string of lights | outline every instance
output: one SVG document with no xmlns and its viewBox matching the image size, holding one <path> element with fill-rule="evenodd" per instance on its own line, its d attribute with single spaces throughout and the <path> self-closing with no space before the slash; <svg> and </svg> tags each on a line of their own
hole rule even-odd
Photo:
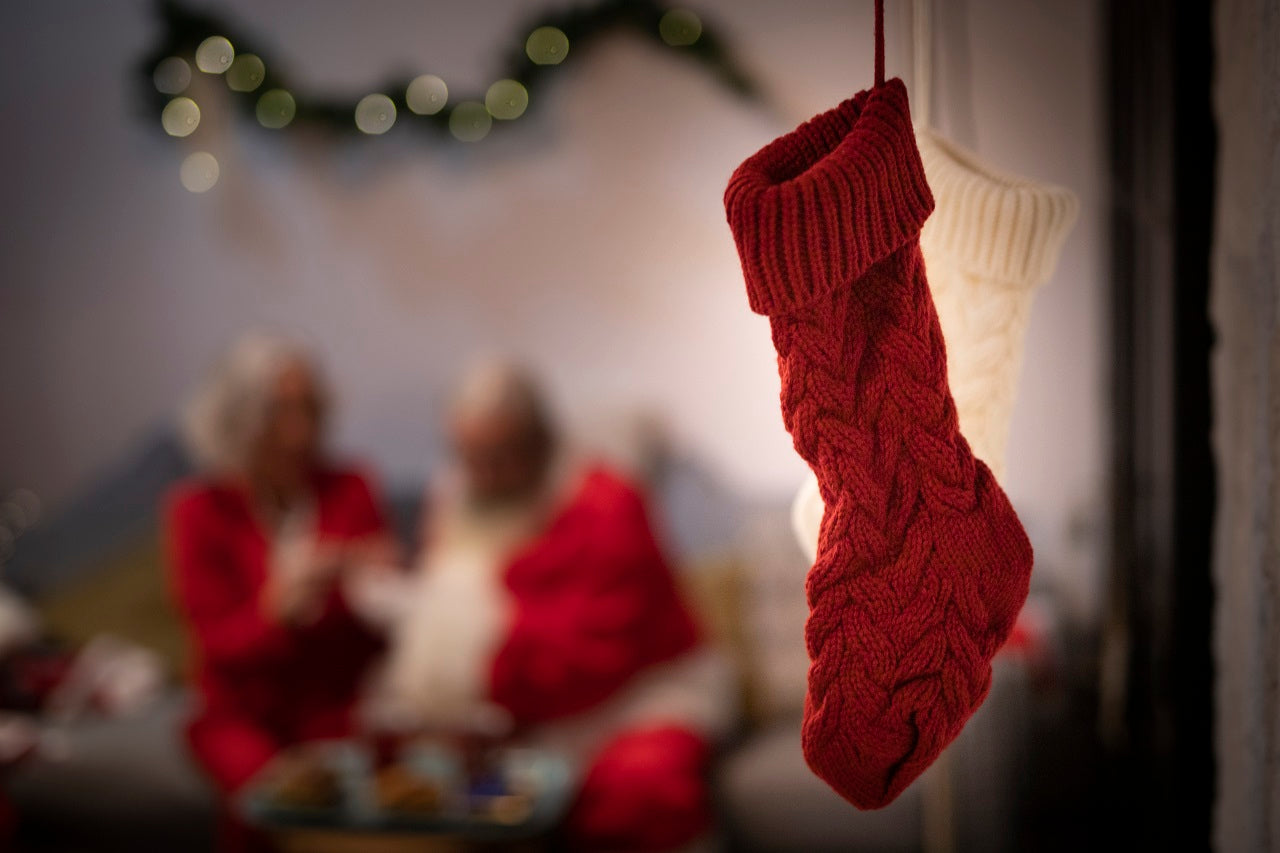
<svg viewBox="0 0 1280 853">
<path fill-rule="evenodd" d="M 692 11 L 648 0 L 607 0 L 536 15 L 508 39 L 498 73 L 484 93 L 455 94 L 437 68 L 415 76 L 389 80 L 355 101 L 309 92 L 292 82 L 253 37 L 235 23 L 208 11 L 192 9 L 175 0 L 162 0 L 157 4 L 158 40 L 139 64 L 140 91 L 150 114 L 159 116 L 159 126 L 172 137 L 186 137 L 198 130 L 202 111 L 191 87 L 196 74 L 221 76 L 235 105 L 264 129 L 276 131 L 307 126 L 378 137 L 396 128 L 421 128 L 437 139 L 477 143 L 501 125 L 511 125 L 537 105 L 539 93 L 572 54 L 576 60 L 604 35 L 622 30 L 653 41 L 672 54 L 694 62 L 740 96 L 756 97 L 757 87 L 733 61 L 722 40 Z M 184 160 L 181 180 L 192 191 L 210 188 L 217 181 L 217 161 L 209 153 L 197 151 Z"/>
</svg>

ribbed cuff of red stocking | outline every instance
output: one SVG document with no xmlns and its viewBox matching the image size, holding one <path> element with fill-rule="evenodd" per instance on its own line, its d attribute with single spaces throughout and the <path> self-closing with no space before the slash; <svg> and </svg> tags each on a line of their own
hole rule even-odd
<svg viewBox="0 0 1280 853">
<path fill-rule="evenodd" d="M 839 286 L 859 278 L 867 269 L 916 237 L 934 207 L 915 140 L 905 85 L 897 78 L 857 95 L 764 147 L 735 170 L 725 195 L 726 208 L 743 267 L 751 310 L 768 315 L 797 311 Z"/>
</svg>

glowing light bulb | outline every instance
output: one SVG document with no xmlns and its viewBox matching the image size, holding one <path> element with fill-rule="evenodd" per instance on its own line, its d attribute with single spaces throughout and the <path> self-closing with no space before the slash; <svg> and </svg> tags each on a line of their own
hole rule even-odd
<svg viewBox="0 0 1280 853">
<path fill-rule="evenodd" d="M 279 129 L 288 125 L 293 119 L 296 113 L 296 102 L 290 93 L 282 89 L 272 89 L 263 93 L 259 98 L 256 105 L 256 117 L 262 126 L 271 129 Z"/>
<path fill-rule="evenodd" d="M 207 38 L 198 46 L 195 56 L 197 67 L 204 72 L 214 74 L 221 74 L 229 70 L 235 56 L 234 48 L 229 40 L 221 36 L 212 36 Z"/>
<path fill-rule="evenodd" d="M 265 66 L 263 62 L 258 56 L 251 54 L 244 54 L 235 58 L 226 74 L 227 86 L 234 91 L 241 92 L 251 92 L 257 89 L 263 82 L 265 78 Z"/>
<path fill-rule="evenodd" d="M 525 49 L 530 60 L 539 65 L 558 65 L 566 58 L 569 48 L 569 40 L 565 33 L 558 28 L 550 26 L 543 26 L 534 30 L 527 39 Z"/>
<path fill-rule="evenodd" d="M 484 104 L 474 101 L 467 101 L 458 104 L 452 111 L 449 118 L 449 127 L 451 132 L 458 140 L 466 142 L 474 142 L 484 138 L 488 133 L 492 125 L 492 118 Z"/>
<path fill-rule="evenodd" d="M 448 98 L 448 87 L 443 79 L 435 75 L 426 74 L 415 78 L 408 86 L 406 90 L 406 104 L 412 112 L 421 115 L 433 115 L 439 113 L 446 105 Z"/>
<path fill-rule="evenodd" d="M 355 110 L 355 122 L 358 128 L 366 134 L 377 135 L 383 134 L 394 125 L 396 118 L 396 108 L 394 102 L 387 96 L 383 94 L 370 94 L 361 99 Z"/>
<path fill-rule="evenodd" d="M 519 117 L 526 111 L 529 101 L 527 89 L 517 81 L 508 79 L 498 81 L 491 85 L 487 91 L 485 99 L 485 106 L 489 113 L 496 118 L 504 120 L 511 120 Z"/>
<path fill-rule="evenodd" d="M 219 176 L 219 164 L 215 157 L 207 151 L 197 151 L 187 156 L 183 161 L 180 168 L 180 180 L 185 189 L 194 193 L 202 193 L 208 191 L 217 183 Z"/>
<path fill-rule="evenodd" d="M 164 94 L 176 95 L 186 90 L 191 80 L 192 74 L 189 64 L 182 58 L 174 56 L 165 59 L 158 63 L 153 73 L 153 81 L 157 90 Z"/>
<path fill-rule="evenodd" d="M 686 9 L 672 9 L 665 13 L 659 21 L 659 33 L 665 43 L 674 47 L 684 47 L 694 45 L 701 36 L 702 28 L 701 21 L 695 13 Z"/>
<path fill-rule="evenodd" d="M 194 100 L 188 97 L 178 97 L 171 100 L 164 108 L 161 118 L 163 129 L 170 135 L 176 137 L 186 137 L 195 131 L 200 123 L 201 115 L 199 107 Z"/>
</svg>

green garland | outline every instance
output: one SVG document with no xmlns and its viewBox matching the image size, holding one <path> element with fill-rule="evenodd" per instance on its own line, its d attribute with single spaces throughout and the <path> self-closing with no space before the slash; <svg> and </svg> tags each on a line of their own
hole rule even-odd
<svg viewBox="0 0 1280 853">
<path fill-rule="evenodd" d="M 693 61 L 740 96 L 757 98 L 757 87 L 733 61 L 720 39 L 693 13 L 649 0 L 608 0 L 538 15 L 513 34 L 504 50 L 497 85 L 482 96 L 445 94 L 439 77 L 389 79 L 359 103 L 306 92 L 289 81 L 280 67 L 264 55 L 257 41 L 233 23 L 206 11 L 195 11 L 174 0 L 161 0 L 156 7 L 160 33 L 157 43 L 139 63 L 139 90 L 150 115 L 162 117 L 158 124 L 174 136 L 184 136 L 199 126 L 199 106 L 182 95 L 194 74 L 201 73 L 198 53 L 207 72 L 224 74 L 232 101 L 266 128 L 321 127 L 340 133 L 375 134 L 407 128 L 425 129 L 440 137 L 474 141 L 487 135 L 489 128 L 519 124 L 513 120 L 543 102 L 540 93 L 556 76 L 561 64 L 581 58 L 599 38 L 611 32 L 628 31 L 660 44 L 669 53 Z M 417 97 L 409 96 L 410 84 L 417 78 Z"/>
</svg>

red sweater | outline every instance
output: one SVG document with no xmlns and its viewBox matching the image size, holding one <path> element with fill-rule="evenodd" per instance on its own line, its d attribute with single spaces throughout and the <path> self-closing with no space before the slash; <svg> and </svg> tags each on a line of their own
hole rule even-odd
<svg viewBox="0 0 1280 853">
<path fill-rule="evenodd" d="M 539 722 L 585 710 L 607 698 L 645 667 L 671 659 L 698 645 L 696 624 L 677 592 L 674 578 L 655 541 L 639 491 L 609 471 L 598 468 L 589 472 L 575 496 L 557 512 L 542 536 L 515 555 L 504 577 L 516 603 L 514 620 L 492 667 L 491 696 L 521 723 Z"/>
<path fill-rule="evenodd" d="M 269 544 L 243 490 L 226 483 L 194 482 L 180 486 L 170 498 L 167 534 L 173 587 L 179 608 L 187 619 L 195 656 L 194 679 L 202 700 L 201 717 L 251 722 L 282 742 L 344 734 L 359 681 L 382 643 L 355 619 L 336 587 L 319 621 L 304 628 L 289 628 L 267 620 L 258 601 L 266 579 Z M 386 522 L 365 479 L 349 471 L 320 471 L 313 482 L 318 536 L 328 540 L 352 540 L 386 532 Z"/>
</svg>

